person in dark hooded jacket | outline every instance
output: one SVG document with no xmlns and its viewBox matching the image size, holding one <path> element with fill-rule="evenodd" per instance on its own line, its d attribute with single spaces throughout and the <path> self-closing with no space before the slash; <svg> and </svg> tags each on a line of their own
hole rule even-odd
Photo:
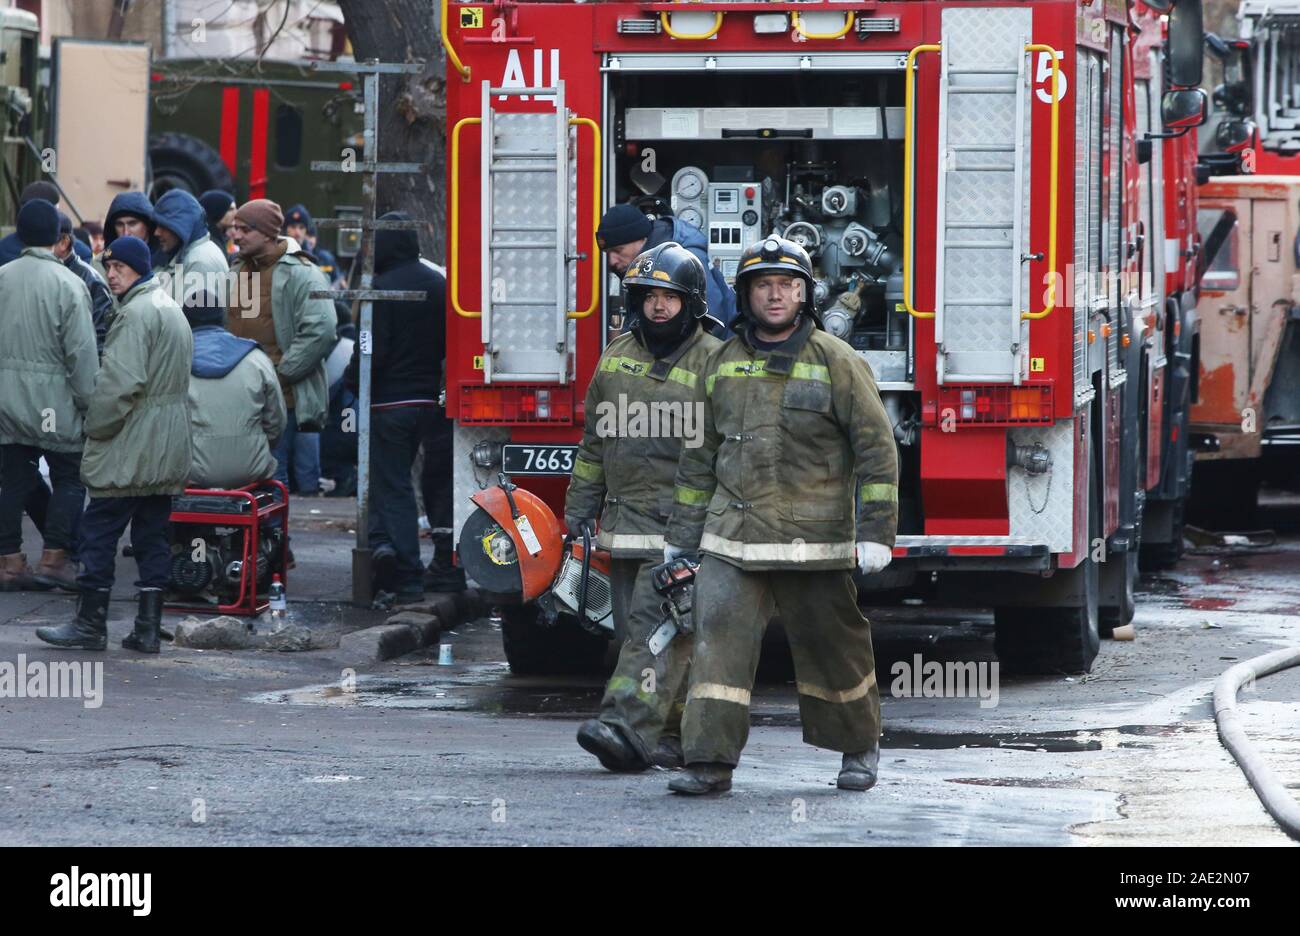
<svg viewBox="0 0 1300 936">
<path fill-rule="evenodd" d="M 445 357 L 445 278 L 438 269 L 420 258 L 417 232 L 382 230 L 376 234 L 374 289 L 424 291 L 425 300 L 375 302 L 372 326 L 371 393 L 371 544 L 378 588 L 398 594 L 398 601 L 419 600 L 426 582 L 434 590 L 463 590 L 463 572 L 451 564 L 451 428 L 439 405 L 442 363 Z M 424 444 L 424 496 L 436 552 L 427 578 L 422 582 L 417 513 L 410 471 L 420 445 Z M 359 386 L 360 344 L 356 347 L 344 381 L 355 393 Z M 392 211 L 381 220 L 410 220 L 406 213 Z"/>
<path fill-rule="evenodd" d="M 154 236 L 154 206 L 143 192 L 130 191 L 121 193 L 112 200 L 104 222 L 104 250 L 108 249 L 116 238 L 123 236 L 133 236 L 149 244 Z M 108 279 L 101 259 L 103 250 L 94 257 L 93 265 L 98 273 Z"/>
<path fill-rule="evenodd" d="M 282 435 L 288 415 L 273 363 L 254 340 L 236 337 L 224 328 L 225 304 L 205 296 L 183 307 L 193 332 L 194 352 L 189 388 L 192 448 L 191 484 L 206 488 L 235 488 L 273 477 L 277 464 L 271 450 Z"/>
<path fill-rule="evenodd" d="M 229 268 L 224 252 L 212 242 L 207 227 L 207 216 L 202 206 L 190 193 L 174 188 L 161 196 L 154 207 L 156 247 L 153 258 L 155 271 L 177 299 L 204 293 L 219 293 L 224 289 Z M 182 277 L 181 289 L 167 283 L 168 279 Z"/>
</svg>

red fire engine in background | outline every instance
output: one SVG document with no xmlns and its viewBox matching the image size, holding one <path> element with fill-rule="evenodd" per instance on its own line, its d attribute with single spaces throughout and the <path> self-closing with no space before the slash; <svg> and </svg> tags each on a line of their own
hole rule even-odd
<svg viewBox="0 0 1300 936">
<path fill-rule="evenodd" d="M 858 583 L 863 593 L 921 594 L 995 610 L 997 654 L 1009 672 L 1087 671 L 1105 632 L 1132 619 L 1140 547 L 1154 563 L 1176 558 L 1189 471 L 1186 430 L 1194 332 L 1195 132 L 1205 117 L 1200 0 L 868 3 L 475 3 L 445 7 L 443 38 L 448 54 L 448 412 L 456 420 L 456 525 L 461 561 L 489 591 L 533 597 L 552 580 L 563 497 L 582 427 L 584 391 L 619 310 L 619 288 L 594 244 L 594 226 L 605 207 L 633 200 L 650 213 L 671 212 L 706 232 L 711 260 L 731 279 L 741 251 L 772 231 L 803 243 L 815 261 L 817 304 L 829 331 L 852 345 L 872 368 L 892 422 L 900 459 L 900 532 L 890 568 Z M 581 666 L 603 655 L 605 641 L 541 600 L 502 605 L 506 653 L 517 672 Z"/>
</svg>

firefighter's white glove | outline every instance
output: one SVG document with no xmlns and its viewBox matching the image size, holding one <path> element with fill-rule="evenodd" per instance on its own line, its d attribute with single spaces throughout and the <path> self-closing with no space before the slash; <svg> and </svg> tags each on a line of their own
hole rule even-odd
<svg viewBox="0 0 1300 936">
<path fill-rule="evenodd" d="M 892 551 L 889 547 L 873 542 L 860 542 L 855 545 L 855 551 L 857 566 L 862 574 L 867 575 L 879 572 L 888 566 L 892 559 Z"/>
<path fill-rule="evenodd" d="M 664 562 L 670 562 L 677 558 L 688 554 L 692 550 L 666 543 L 664 549 Z"/>
</svg>

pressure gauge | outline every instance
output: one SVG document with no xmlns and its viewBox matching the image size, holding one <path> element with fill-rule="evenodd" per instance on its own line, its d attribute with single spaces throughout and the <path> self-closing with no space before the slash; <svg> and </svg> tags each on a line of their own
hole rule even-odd
<svg viewBox="0 0 1300 936">
<path fill-rule="evenodd" d="M 676 194 L 683 199 L 692 200 L 697 199 L 703 190 L 704 180 L 702 176 L 696 172 L 692 171 L 681 175 L 676 184 Z"/>
<path fill-rule="evenodd" d="M 678 213 L 679 219 L 699 229 L 703 229 L 703 218 L 699 211 L 694 208 L 687 208 Z"/>
</svg>

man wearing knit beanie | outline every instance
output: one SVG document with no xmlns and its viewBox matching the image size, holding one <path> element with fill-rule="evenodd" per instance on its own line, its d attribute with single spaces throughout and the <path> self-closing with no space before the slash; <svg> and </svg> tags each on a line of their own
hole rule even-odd
<svg viewBox="0 0 1300 936">
<path fill-rule="evenodd" d="M 240 207 L 228 231 L 239 252 L 232 265 L 235 281 L 225 325 L 234 336 L 255 340 L 274 362 L 288 413 L 286 429 L 274 451 L 277 480 L 295 485 L 299 494 L 318 495 L 320 471 L 319 432 L 327 420 L 329 399 L 324 363 L 335 342 L 336 316 L 332 300 L 311 298 L 311 292 L 328 290 L 329 284 L 321 270 L 305 256 L 289 250 L 289 239 L 279 237 L 285 219 L 279 204 L 259 198 Z"/>
<path fill-rule="evenodd" d="M 122 647 L 144 653 L 158 653 L 164 588 L 169 583 L 171 560 L 168 531 L 173 496 L 183 492 L 191 467 L 191 429 L 187 393 L 193 350 L 191 331 L 182 311 L 152 274 L 150 250 L 141 239 L 129 235 L 117 237 L 103 252 L 110 286 L 120 298 L 120 307 L 105 341 L 103 360 L 85 416 L 85 447 L 80 474 L 91 499 L 81 525 L 79 595 L 75 617 L 64 625 L 37 628 L 36 637 L 59 648 L 106 650 L 108 601 L 116 576 L 117 545 L 128 524 L 138 571 L 138 610 L 132 633 L 122 641 Z"/>
<path fill-rule="evenodd" d="M 631 204 L 619 204 L 610 208 L 601 219 L 596 234 L 599 247 L 605 252 L 610 268 L 621 276 L 625 273 L 632 261 L 643 252 L 669 242 L 678 243 L 697 257 L 705 267 L 708 314 L 726 327 L 736 316 L 735 295 L 720 269 L 711 263 L 708 254 L 708 242 L 703 232 L 688 222 L 670 215 L 651 219 Z M 715 327 L 716 337 L 729 338 L 724 329 Z"/>
<path fill-rule="evenodd" d="M 79 477 L 84 443 L 83 418 L 91 402 L 98 366 L 90 296 L 84 283 L 64 266 L 51 249 L 59 238 L 59 214 L 53 203 L 40 198 L 28 201 L 19 212 L 16 231 L 23 246 L 20 256 L 0 269 L 0 333 L 5 336 L 0 365 L 0 590 L 55 587 L 74 588 L 76 571 L 71 556 L 77 551 L 75 540 L 85 494 Z M 49 466 L 53 487 L 41 529 L 45 543 L 39 566 L 32 571 L 23 552 L 21 519 L 24 505 L 42 483 L 36 466 L 43 457 Z"/>
<path fill-rule="evenodd" d="M 235 220 L 271 239 L 278 237 L 284 224 L 284 216 L 279 204 L 267 199 L 255 199 L 246 203 L 236 211 Z"/>
</svg>

